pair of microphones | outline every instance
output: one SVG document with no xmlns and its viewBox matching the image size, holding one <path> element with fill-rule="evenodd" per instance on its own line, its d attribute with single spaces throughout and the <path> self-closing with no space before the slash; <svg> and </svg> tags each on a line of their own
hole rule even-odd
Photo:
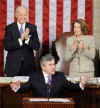
<svg viewBox="0 0 100 108">
<path fill-rule="evenodd" d="M 51 83 L 47 83 L 47 94 L 48 102 L 50 97 L 51 91 Z"/>
<path fill-rule="evenodd" d="M 51 89 L 51 85 L 47 84 L 47 94 L 49 100 Z"/>
</svg>

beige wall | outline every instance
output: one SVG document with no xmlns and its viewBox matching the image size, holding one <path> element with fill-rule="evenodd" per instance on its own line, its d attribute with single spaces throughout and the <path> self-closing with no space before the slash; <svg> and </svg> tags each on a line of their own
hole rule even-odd
<svg viewBox="0 0 100 108">
<path fill-rule="evenodd" d="M 96 38 L 96 44 L 97 48 L 100 48 L 100 0 L 93 0 L 93 34 Z"/>
</svg>

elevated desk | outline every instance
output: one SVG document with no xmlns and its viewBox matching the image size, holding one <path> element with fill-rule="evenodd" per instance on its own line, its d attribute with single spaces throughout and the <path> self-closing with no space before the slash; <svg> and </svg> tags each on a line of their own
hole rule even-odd
<svg viewBox="0 0 100 108">
<path fill-rule="evenodd" d="M 28 101 L 31 99 L 29 98 L 23 98 L 23 108 L 74 108 L 74 104 L 75 104 L 73 100 L 71 99 L 73 98 L 63 98 L 67 100 L 67 99 L 71 101 L 69 102 L 51 102 L 47 101 L 39 102 L 40 101 L 36 102 L 31 101 L 33 102 Z M 38 100 L 40 99 L 42 98 L 38 98 Z M 35 98 L 33 98 L 34 100 L 35 100 Z M 37 99 L 36 97 L 36 101 Z M 59 98 L 58 97 L 58 99 L 59 99 Z"/>
<path fill-rule="evenodd" d="M 0 82 L 0 108 L 22 108 L 22 101 L 23 97 L 31 97 L 32 96 L 32 92 L 25 93 L 21 94 L 17 93 L 17 94 L 12 91 L 8 83 L 6 84 L 7 83 L 3 84 L 5 83 L 1 84 Z"/>
<path fill-rule="evenodd" d="M 100 108 L 100 85 L 87 85 L 87 86 L 83 92 L 82 93 L 80 92 L 72 91 L 74 92 L 70 91 L 65 91 L 65 96 L 68 97 L 72 97 L 74 99 L 75 103 L 75 108 L 90 108 L 88 107 L 95 108 Z M 22 101 L 23 97 L 32 97 L 32 92 L 20 94 L 17 94 L 12 91 L 9 86 L 9 84 L 0 84 L 0 108 L 22 108 Z"/>
<path fill-rule="evenodd" d="M 91 108 L 100 108 L 100 84 L 99 85 L 98 84 L 97 85 L 96 84 L 87 85 L 84 95 L 85 95 L 85 97 L 88 100 L 88 103 L 89 103 L 89 107 L 91 107 Z M 98 99 L 99 99 L 99 100 Z M 98 100 L 98 101 L 97 100 Z"/>
<path fill-rule="evenodd" d="M 4 97 L 3 93 L 4 95 L 3 91 L 5 87 L 8 87 L 8 84 L 6 82 L 5 84 L 3 83 L 4 84 L 0 83 L 0 108 L 3 108 L 3 102 L 4 104 L 3 95 Z"/>
</svg>

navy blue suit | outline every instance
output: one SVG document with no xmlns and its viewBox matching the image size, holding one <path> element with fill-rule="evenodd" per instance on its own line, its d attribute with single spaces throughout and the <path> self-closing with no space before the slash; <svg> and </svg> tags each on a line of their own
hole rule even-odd
<svg viewBox="0 0 100 108">
<path fill-rule="evenodd" d="M 52 80 L 51 84 L 50 89 L 49 97 L 65 97 L 64 95 L 64 91 L 67 90 L 72 90 L 77 91 L 82 89 L 80 88 L 79 84 L 74 84 L 70 82 L 65 78 L 64 73 L 60 72 L 56 72 L 53 76 L 52 74 Z M 36 72 L 30 79 L 28 82 L 20 86 L 22 87 L 18 90 L 18 93 L 28 92 L 26 91 L 32 90 L 33 94 L 33 97 L 48 97 L 48 86 L 49 85 L 45 84 L 45 80 L 42 72 Z"/>
<path fill-rule="evenodd" d="M 34 55 L 33 50 L 39 50 L 40 45 L 38 37 L 37 30 L 36 26 L 28 23 L 26 23 L 25 28 L 29 28 L 30 32 L 29 31 L 30 38 L 29 45 L 25 44 L 25 41 L 23 41 L 23 45 L 21 47 L 18 40 L 19 36 L 20 38 L 20 33 L 18 28 L 17 23 L 13 23 L 9 25 L 6 28 L 4 40 L 4 45 L 3 43 L 5 50 L 9 51 L 8 52 L 7 57 L 6 56 L 5 72 L 7 75 L 8 76 L 24 75 L 31 75 L 33 71 L 35 71 Z"/>
</svg>

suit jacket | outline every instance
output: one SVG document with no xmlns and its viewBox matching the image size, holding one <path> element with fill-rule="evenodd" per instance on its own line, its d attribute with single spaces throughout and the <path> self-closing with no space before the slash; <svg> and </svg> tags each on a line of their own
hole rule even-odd
<svg viewBox="0 0 100 108">
<path fill-rule="evenodd" d="M 18 28 L 17 23 L 13 23 L 7 26 L 6 28 L 4 40 L 4 45 L 3 43 L 5 50 L 9 51 L 8 52 L 7 57 L 6 56 L 5 72 L 7 75 L 8 76 L 13 76 L 18 75 L 19 71 L 21 67 L 21 63 L 23 60 L 26 64 L 27 62 L 27 67 L 26 71 L 28 68 L 30 73 L 33 66 L 34 69 L 34 55 L 33 50 L 38 50 L 40 46 L 38 37 L 37 30 L 36 26 L 28 23 L 26 22 L 25 28 L 27 28 L 27 26 L 30 30 L 29 34 L 30 36 L 30 40 L 28 46 L 23 40 L 23 44 L 21 47 L 18 41 L 19 36 L 20 38 L 20 33 Z"/>
<path fill-rule="evenodd" d="M 74 84 L 68 81 L 65 77 L 63 72 L 57 72 L 53 75 L 52 76 L 52 80 L 51 85 L 49 89 L 50 89 L 50 91 L 48 90 L 48 86 L 49 85 L 45 84 L 45 80 L 42 72 L 36 72 L 30 79 L 28 82 L 21 86 L 19 90 L 18 89 L 18 93 L 22 93 L 27 91 L 32 90 L 34 98 L 35 97 L 64 97 L 64 90 L 81 90 L 81 87 L 80 89 L 79 84 Z M 49 92 L 49 94 L 47 93 Z"/>
<path fill-rule="evenodd" d="M 72 45 L 74 40 L 76 40 L 76 37 L 74 36 L 70 37 L 69 37 L 66 42 L 67 43 L 66 46 L 65 55 L 65 59 L 66 61 L 70 61 L 70 69 L 69 76 L 81 76 L 82 73 L 86 73 L 89 77 L 94 77 L 94 63 L 93 61 L 95 57 L 95 40 L 93 36 L 81 36 L 81 40 L 79 41 L 82 41 L 84 44 L 84 50 L 79 50 L 79 49 L 74 53 L 76 54 L 72 55 Z"/>
</svg>

